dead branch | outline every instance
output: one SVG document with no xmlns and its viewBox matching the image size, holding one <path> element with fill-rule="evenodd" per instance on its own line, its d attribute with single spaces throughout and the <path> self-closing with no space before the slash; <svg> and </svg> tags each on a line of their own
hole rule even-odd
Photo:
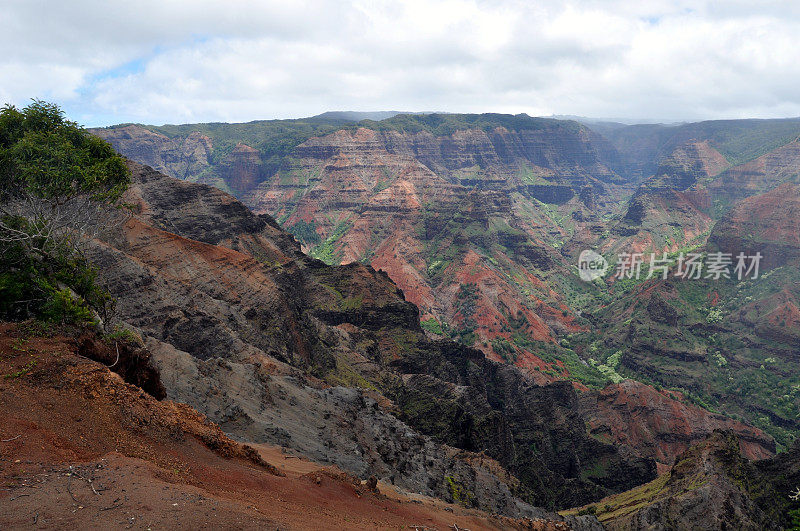
<svg viewBox="0 0 800 531">
<path fill-rule="evenodd" d="M 71 471 L 68 475 L 67 490 L 71 497 L 75 503 L 78 503 L 72 492 L 70 487 L 71 483 L 72 475 Z M 70 465 L 70 471 L 72 468 Z"/>
<path fill-rule="evenodd" d="M 121 507 L 123 504 L 120 498 L 117 498 L 112 504 L 111 506 L 105 507 L 100 509 L 101 512 L 104 511 L 112 510 Z"/>
<path fill-rule="evenodd" d="M 119 342 L 115 341 L 116 353 L 116 361 L 111 365 L 106 366 L 109 368 L 114 368 L 112 367 L 116 366 L 119 361 L 120 357 L 119 346 L 118 348 L 118 343 Z"/>
<path fill-rule="evenodd" d="M 1 440 L 0 442 L 2 442 L 4 443 L 13 441 L 18 439 L 23 436 L 21 434 L 17 436 L 9 439 Z"/>
<path fill-rule="evenodd" d="M 99 495 L 101 494 L 94 488 L 93 481 L 94 480 L 86 478 L 82 476 L 75 471 L 74 470 L 73 466 L 70 466 L 70 472 L 77 477 L 87 482 L 91 488 L 94 493 L 94 494 Z"/>
</svg>

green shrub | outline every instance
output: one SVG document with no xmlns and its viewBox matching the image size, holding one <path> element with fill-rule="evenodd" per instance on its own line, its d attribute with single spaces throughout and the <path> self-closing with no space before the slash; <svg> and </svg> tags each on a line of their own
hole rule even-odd
<svg viewBox="0 0 800 531">
<path fill-rule="evenodd" d="M 444 335 L 441 325 L 438 320 L 433 317 L 426 320 L 420 322 L 421 326 L 424 330 L 437 335 Z"/>
<path fill-rule="evenodd" d="M 33 317 L 52 322 L 84 323 L 93 321 L 107 309 L 111 297 L 96 285 L 96 273 L 81 255 L 80 246 L 100 225 L 100 213 L 114 216 L 119 199 L 130 183 L 130 175 L 124 161 L 108 143 L 92 135 L 73 122 L 67 120 L 56 105 L 36 100 L 21 111 L 10 105 L 0 109 L 0 319 L 25 319 Z"/>
<path fill-rule="evenodd" d="M 299 241 L 308 245 L 316 245 L 322 240 L 316 229 L 316 224 L 313 222 L 307 222 L 303 220 L 300 220 L 289 228 L 288 231 L 299 240 Z"/>
<path fill-rule="evenodd" d="M 53 254 L 45 259 L 27 254 L 21 245 L 0 245 L 6 252 L 0 255 L 0 320 L 21 320 L 36 318 L 49 322 L 68 323 L 84 323 L 96 321 L 96 316 L 107 317 L 111 302 L 110 294 L 96 284 L 96 271 L 83 258 L 60 254 Z"/>
</svg>

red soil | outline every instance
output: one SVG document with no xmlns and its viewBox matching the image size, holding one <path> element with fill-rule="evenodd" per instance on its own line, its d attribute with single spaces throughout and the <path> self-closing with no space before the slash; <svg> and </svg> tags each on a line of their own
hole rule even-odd
<svg viewBox="0 0 800 531">
<path fill-rule="evenodd" d="M 278 466 L 269 465 L 253 449 L 230 440 L 219 428 L 187 406 L 166 401 L 161 403 L 123 380 L 100 364 L 77 355 L 73 338 L 26 338 L 18 326 L 0 325 L 0 483 L 0 528 L 46 527 L 107 528 L 211 528 L 350 529 L 407 528 L 412 524 L 432 529 L 464 528 L 475 529 L 523 528 L 564 529 L 564 524 L 508 520 L 427 499 L 416 499 L 379 485 L 387 494 L 372 493 L 357 479 L 340 472 L 286 456 L 276 449 L 260 448 L 261 455 Z"/>
</svg>

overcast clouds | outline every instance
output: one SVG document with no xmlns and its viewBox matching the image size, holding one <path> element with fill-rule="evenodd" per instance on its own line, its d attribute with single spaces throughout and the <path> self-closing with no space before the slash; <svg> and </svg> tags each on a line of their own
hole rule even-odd
<svg viewBox="0 0 800 531">
<path fill-rule="evenodd" d="M 800 5 L 793 1 L 690 1 L 674 0 L 538 2 L 492 0 L 303 2 L 239 1 L 55 1 L 5 0 L 0 15 L 0 101 L 23 105 L 33 97 L 58 102 L 71 118 L 89 126 L 123 122 L 168 123 L 231 121 L 308 116 L 328 110 L 433 110 L 457 112 L 526 112 L 532 115 L 569 114 L 602 117 L 691 119 L 800 116 Z"/>
</svg>

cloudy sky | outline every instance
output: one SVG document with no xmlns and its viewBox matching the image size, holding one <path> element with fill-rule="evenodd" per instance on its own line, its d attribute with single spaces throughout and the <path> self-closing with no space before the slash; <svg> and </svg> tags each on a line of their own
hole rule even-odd
<svg viewBox="0 0 800 531">
<path fill-rule="evenodd" d="M 507 0 L 322 1 L 84 0 L 64 1 L 4 0 L 0 16 L 0 102 L 23 105 L 34 97 L 59 103 L 71 118 L 89 126 L 129 122 L 157 124 L 209 121 L 237 121 L 308 116 L 329 110 L 384 110 L 527 113 L 533 115 L 566 114 L 634 119 L 651 118 L 671 121 L 719 118 L 800 116 L 800 1 L 577 0 L 572 2 Z"/>
</svg>

